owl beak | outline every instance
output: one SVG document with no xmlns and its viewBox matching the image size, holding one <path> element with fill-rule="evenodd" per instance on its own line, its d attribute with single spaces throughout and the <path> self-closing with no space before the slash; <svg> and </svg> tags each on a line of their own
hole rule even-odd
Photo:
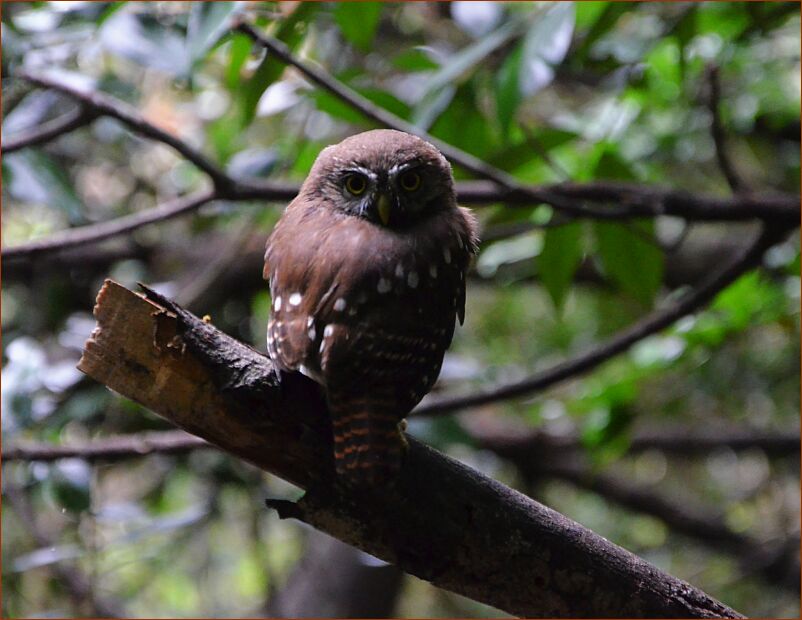
<svg viewBox="0 0 802 620">
<path fill-rule="evenodd" d="M 389 222 L 391 213 L 391 203 L 390 199 L 386 193 L 383 192 L 379 194 L 377 204 L 377 211 L 382 224 L 386 226 Z"/>
</svg>

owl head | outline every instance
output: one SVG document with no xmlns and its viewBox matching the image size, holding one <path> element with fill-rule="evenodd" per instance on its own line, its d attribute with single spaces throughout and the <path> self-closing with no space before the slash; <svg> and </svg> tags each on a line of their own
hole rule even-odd
<svg viewBox="0 0 802 620">
<path fill-rule="evenodd" d="M 377 225 L 394 229 L 402 229 L 413 225 L 444 209 L 456 208 L 454 185 L 450 164 L 434 146 L 416 136 L 395 130 L 373 130 L 350 137 L 323 150 L 318 157 L 301 191 L 348 215 L 366 219 Z"/>
</svg>

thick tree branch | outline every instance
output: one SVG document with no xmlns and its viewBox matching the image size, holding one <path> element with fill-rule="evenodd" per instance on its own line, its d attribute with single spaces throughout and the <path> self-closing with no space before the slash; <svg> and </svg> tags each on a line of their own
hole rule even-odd
<svg viewBox="0 0 802 620">
<path fill-rule="evenodd" d="M 434 584 L 513 613 L 526 616 L 664 617 L 739 616 L 736 612 L 689 585 L 666 574 L 566 518 L 412 439 L 402 471 L 394 486 L 360 494 L 347 491 L 332 483 L 333 468 L 330 423 L 319 387 L 299 374 L 277 374 L 268 359 L 150 291 L 149 301 L 108 280 L 100 292 L 95 312 L 99 324 L 87 343 L 79 368 L 118 392 L 140 402 L 181 427 L 230 452 L 309 490 L 300 502 L 272 501 L 282 516 L 296 517 Z"/>
<path fill-rule="evenodd" d="M 608 340 L 583 353 L 530 376 L 520 381 L 462 396 L 431 398 L 421 404 L 413 413 L 420 416 L 440 415 L 461 409 L 510 399 L 540 391 L 564 380 L 578 376 L 593 369 L 609 359 L 627 350 L 635 343 L 669 326 L 682 317 L 703 307 L 721 291 L 743 274 L 758 265 L 765 251 L 785 236 L 786 232 L 771 228 L 764 228 L 752 244 L 721 269 L 713 273 L 695 288 L 662 309 L 653 312 L 629 327 L 622 330 Z"/>
<path fill-rule="evenodd" d="M 35 146 L 49 141 L 61 135 L 72 131 L 92 122 L 97 115 L 83 107 L 79 107 L 75 109 L 34 128 L 24 130 L 2 140 L 2 154 L 8 154 L 26 147 Z"/>
</svg>

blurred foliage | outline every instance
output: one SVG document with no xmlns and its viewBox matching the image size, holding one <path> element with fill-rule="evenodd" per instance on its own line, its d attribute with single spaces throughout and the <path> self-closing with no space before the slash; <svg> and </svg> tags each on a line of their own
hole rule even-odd
<svg viewBox="0 0 802 620">
<path fill-rule="evenodd" d="M 22 2 L 2 4 L 3 135 L 10 136 L 71 111 L 74 102 L 14 79 L 15 69 L 47 70 L 65 80 L 104 91 L 139 109 L 148 120 L 201 148 L 234 175 L 302 180 L 322 147 L 374 125 L 229 29 L 231 18 L 245 17 L 376 104 L 527 182 L 626 180 L 724 196 L 729 190 L 714 157 L 706 68 L 719 67 L 722 87 L 721 113 L 735 167 L 751 188 L 799 192 L 800 24 L 798 3 L 568 3 Z M 262 497 L 294 493 L 286 484 L 221 454 L 198 452 L 185 456 L 153 456 L 91 466 L 81 459 L 4 465 L 4 488 L 18 488 L 52 545 L 42 547 L 31 534 L 30 525 L 10 501 L 3 513 L 3 614 L 12 616 L 92 614 L 74 603 L 50 570 L 57 563 L 75 562 L 89 577 L 95 594 L 118 601 L 133 617 L 258 614 L 303 554 L 304 530 L 262 509 Z M 799 248 L 795 236 L 767 253 L 764 271 L 743 276 L 711 305 L 587 375 L 526 399 L 485 408 L 476 416 L 579 436 L 594 468 L 612 468 L 684 505 L 701 506 L 722 514 L 733 529 L 763 541 L 781 540 L 799 533 L 798 461 L 769 459 L 758 448 L 740 454 L 724 449 L 694 460 L 657 452 L 626 456 L 632 432 L 640 428 L 794 430 L 799 412 Z M 71 442 L 168 427 L 159 418 L 84 378 L 73 368 L 93 324 L 89 309 L 104 277 L 151 283 L 240 339 L 262 346 L 269 298 L 260 276 L 262 247 L 281 205 L 215 203 L 196 214 L 32 264 L 3 264 L 2 433 L 6 445 L 27 440 Z M 516 379 L 587 348 L 695 282 L 747 241 L 752 229 L 745 225 L 686 225 L 670 218 L 632 222 L 578 222 L 551 228 L 552 209 L 491 206 L 478 213 L 486 230 L 525 223 L 529 230 L 484 244 L 469 287 L 467 320 L 446 360 L 438 389 L 467 390 Z M 114 120 L 103 118 L 50 142 L 3 156 L 3 243 L 10 246 L 66 228 L 138 212 L 205 185 L 204 176 L 167 147 L 141 138 Z M 626 511 L 597 496 L 554 479 L 530 490 L 550 505 L 751 616 L 796 615 L 799 595 L 744 571 L 737 561 L 674 533 L 656 518 Z M 515 468 L 477 447 L 458 419 L 412 420 L 410 432 L 512 485 L 522 484 Z M 409 579 L 396 608 L 406 615 L 492 616 L 492 611 Z"/>
</svg>

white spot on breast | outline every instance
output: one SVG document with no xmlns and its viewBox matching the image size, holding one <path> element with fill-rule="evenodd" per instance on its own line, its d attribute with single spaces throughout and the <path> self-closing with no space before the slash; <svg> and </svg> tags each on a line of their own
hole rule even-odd
<svg viewBox="0 0 802 620">
<path fill-rule="evenodd" d="M 327 338 L 331 336 L 333 332 L 333 326 L 334 325 L 330 324 L 324 328 L 324 330 L 323 334 L 324 338 Z"/>
<path fill-rule="evenodd" d="M 280 311 L 282 304 L 282 300 L 281 296 L 277 296 L 274 300 L 273 307 L 276 312 Z"/>
<path fill-rule="evenodd" d="M 316 337 L 316 330 L 314 326 L 313 326 L 308 329 L 308 336 L 310 340 L 314 341 Z"/>
<path fill-rule="evenodd" d="M 429 272 L 430 276 L 434 279 L 436 279 L 438 274 L 437 267 L 437 266 L 433 264 L 429 266 Z"/>
<path fill-rule="evenodd" d="M 306 322 L 307 327 L 311 327 L 314 321 L 314 320 L 313 316 L 309 316 L 307 319 L 307 324 Z"/>
<path fill-rule="evenodd" d="M 289 301 L 290 305 L 294 306 L 298 306 L 301 302 L 302 300 L 302 296 L 300 293 L 296 292 L 290 296 Z"/>
<path fill-rule="evenodd" d="M 387 293 L 391 290 L 392 286 L 389 280 L 384 278 L 380 278 L 377 285 L 377 291 L 381 294 Z"/>
<path fill-rule="evenodd" d="M 401 263 L 397 263 L 395 270 L 395 276 L 399 278 L 403 278 L 404 276 L 404 272 L 403 267 Z"/>
<path fill-rule="evenodd" d="M 446 247 L 446 248 L 443 249 L 443 256 L 446 263 L 446 264 L 450 264 L 451 262 L 451 254 L 450 249 Z"/>
<path fill-rule="evenodd" d="M 407 283 L 409 287 L 414 289 L 418 286 L 419 280 L 418 274 L 414 271 L 411 271 L 407 278 Z"/>
<path fill-rule="evenodd" d="M 346 308 L 346 302 L 344 298 L 338 298 L 335 302 L 333 307 L 335 311 L 341 312 L 342 311 Z"/>
</svg>

